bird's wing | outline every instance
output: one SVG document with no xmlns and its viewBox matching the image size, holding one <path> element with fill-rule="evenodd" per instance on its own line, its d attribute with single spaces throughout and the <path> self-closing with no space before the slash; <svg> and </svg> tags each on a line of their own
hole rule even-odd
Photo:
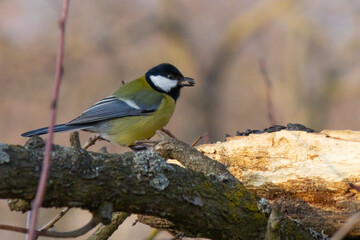
<svg viewBox="0 0 360 240">
<path fill-rule="evenodd" d="M 65 125 L 74 125 L 81 124 L 90 123 L 118 118 L 129 116 L 138 116 L 143 114 L 150 113 L 156 111 L 159 107 L 161 103 L 163 97 L 160 93 L 154 96 L 150 92 L 146 91 L 140 94 L 142 98 L 140 100 L 138 96 L 134 96 L 133 100 L 121 98 L 114 96 L 110 96 L 96 103 L 91 107 L 82 113 L 80 116 Z M 149 101 L 147 101 L 147 96 L 151 96 Z M 135 100 L 138 99 L 138 101 Z"/>
</svg>

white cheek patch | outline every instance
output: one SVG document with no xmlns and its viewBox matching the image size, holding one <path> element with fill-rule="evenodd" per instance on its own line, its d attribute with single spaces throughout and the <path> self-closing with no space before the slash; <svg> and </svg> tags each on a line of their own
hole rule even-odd
<svg viewBox="0 0 360 240">
<path fill-rule="evenodd" d="M 151 75 L 150 78 L 154 85 L 165 92 L 170 92 L 171 89 L 177 86 L 178 82 L 177 80 L 172 80 L 168 78 L 164 77 L 160 75 L 155 76 Z"/>
</svg>

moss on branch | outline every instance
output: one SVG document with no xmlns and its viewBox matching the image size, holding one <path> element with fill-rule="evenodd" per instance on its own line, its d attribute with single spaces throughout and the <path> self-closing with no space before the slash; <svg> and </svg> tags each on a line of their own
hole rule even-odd
<svg viewBox="0 0 360 240">
<path fill-rule="evenodd" d="M 265 239 L 267 224 L 267 219 L 258 207 L 258 198 L 247 190 L 241 183 L 223 181 L 216 177 L 207 176 L 203 173 L 166 163 L 165 159 L 150 150 L 135 153 L 130 152 L 119 155 L 115 154 L 89 152 L 77 147 L 70 148 L 54 145 L 52 151 L 51 171 L 44 200 L 43 207 L 76 207 L 88 210 L 107 221 L 111 213 L 120 211 L 155 216 L 169 220 L 175 225 L 175 230 L 182 232 L 187 236 L 194 237 L 204 237 L 214 239 Z M 0 153 L 9 161 L 2 162 L 0 166 L 0 198 L 30 200 L 34 197 L 40 173 L 44 150 L 44 145 L 40 138 L 31 138 L 24 147 L 16 145 L 1 145 Z"/>
</svg>

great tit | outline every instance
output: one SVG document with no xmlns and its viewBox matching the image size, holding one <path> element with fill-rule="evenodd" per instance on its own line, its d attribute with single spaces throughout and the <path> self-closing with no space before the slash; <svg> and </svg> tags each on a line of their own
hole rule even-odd
<svg viewBox="0 0 360 240">
<path fill-rule="evenodd" d="M 174 66 L 168 63 L 163 63 L 150 69 L 145 75 L 118 88 L 111 96 L 107 97 L 96 103 L 85 111 L 78 117 L 67 123 L 54 126 L 54 132 L 59 132 L 75 130 L 82 130 L 99 134 L 101 138 L 125 146 L 133 146 L 136 141 L 151 138 L 156 132 L 167 124 L 173 113 L 175 108 L 175 104 L 180 94 L 181 88 L 185 86 L 192 86 L 195 84 L 194 79 L 183 76 L 181 72 Z M 48 133 L 48 127 L 46 127 L 22 133 L 23 137 L 30 137 L 34 135 L 40 135 Z"/>
</svg>

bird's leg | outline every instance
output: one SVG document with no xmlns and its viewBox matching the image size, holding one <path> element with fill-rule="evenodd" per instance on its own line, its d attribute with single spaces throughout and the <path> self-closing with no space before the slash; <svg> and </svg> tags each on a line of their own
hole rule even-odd
<svg viewBox="0 0 360 240">
<path fill-rule="evenodd" d="M 136 141 L 134 145 L 130 146 L 129 147 L 134 151 L 139 151 L 147 149 L 158 143 L 160 141 L 148 140 L 142 140 L 140 141 Z M 156 131 L 159 136 L 162 137 L 168 137 L 176 139 L 176 138 L 169 130 L 162 128 L 160 130 Z"/>
<path fill-rule="evenodd" d="M 159 141 L 147 140 L 143 140 L 139 141 L 136 141 L 134 145 L 130 146 L 129 147 L 134 151 L 139 151 L 147 149 L 151 147 L 153 145 L 151 144 L 155 144 Z"/>
<path fill-rule="evenodd" d="M 135 145 L 145 145 L 154 144 L 158 142 L 157 140 L 142 140 L 140 141 L 135 141 Z"/>
<path fill-rule="evenodd" d="M 103 140 L 107 141 L 107 140 L 103 138 L 99 135 L 97 135 L 93 137 L 90 137 L 88 141 L 87 141 L 83 147 L 85 150 L 89 148 L 91 146 L 95 145 L 96 141 Z"/>
</svg>

